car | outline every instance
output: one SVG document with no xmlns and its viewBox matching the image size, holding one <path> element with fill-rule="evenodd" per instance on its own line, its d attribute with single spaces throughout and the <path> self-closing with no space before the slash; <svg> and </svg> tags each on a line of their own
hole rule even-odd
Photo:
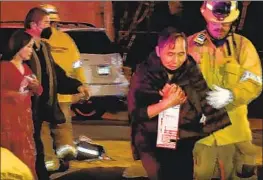
<svg viewBox="0 0 263 180">
<path fill-rule="evenodd" d="M 62 22 L 58 24 L 61 31 L 67 33 L 75 42 L 81 54 L 81 64 L 84 68 L 85 75 L 87 80 L 86 83 L 89 88 L 92 97 L 89 100 L 78 103 L 71 106 L 72 111 L 76 114 L 75 119 L 80 119 L 84 120 L 89 119 L 100 119 L 101 117 L 106 111 L 115 112 L 126 108 L 126 98 L 129 87 L 129 81 L 124 74 L 123 67 L 123 60 L 121 56 L 120 51 L 117 45 L 111 42 L 103 28 L 96 28 L 94 25 L 86 23 L 68 22 Z M 15 22 L 2 22 L 0 26 L 0 40 L 1 38 L 0 46 L 1 50 L 5 49 L 9 38 L 15 29 L 23 28 L 22 22 Z M 0 55 L 4 51 L 0 51 Z"/>
<path fill-rule="evenodd" d="M 92 99 L 83 103 L 79 103 L 72 105 L 72 109 L 79 117 L 90 118 L 99 118 L 106 111 L 116 111 L 125 108 L 125 102 L 128 91 L 129 86 L 129 82 L 124 74 L 123 69 L 123 60 L 121 56 L 120 51 L 117 45 L 111 42 L 106 34 L 105 29 L 102 28 L 88 27 L 77 28 L 62 28 L 61 30 L 67 33 L 75 42 L 79 50 L 81 55 L 82 65 L 84 67 L 88 86 L 90 90 Z"/>
</svg>

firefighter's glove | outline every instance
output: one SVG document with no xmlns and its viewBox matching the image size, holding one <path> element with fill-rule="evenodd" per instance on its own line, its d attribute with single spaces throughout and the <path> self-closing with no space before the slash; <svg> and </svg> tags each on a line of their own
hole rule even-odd
<svg viewBox="0 0 263 180">
<path fill-rule="evenodd" d="M 219 87 L 220 86 L 213 85 L 213 90 L 208 92 L 207 95 L 206 99 L 210 105 L 214 108 L 219 109 L 224 107 L 233 101 L 233 94 L 230 90 Z"/>
</svg>

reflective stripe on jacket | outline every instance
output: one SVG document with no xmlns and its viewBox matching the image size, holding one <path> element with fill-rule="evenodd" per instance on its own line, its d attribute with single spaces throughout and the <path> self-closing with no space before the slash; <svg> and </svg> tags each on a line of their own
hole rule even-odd
<svg viewBox="0 0 263 180">
<path fill-rule="evenodd" d="M 222 130 L 218 131 L 207 137 L 198 142 L 208 145 L 212 145 L 215 141 L 219 145 L 223 145 L 245 141 L 252 140 L 252 136 L 247 115 L 247 105 L 253 100 L 258 97 L 262 89 L 262 73 L 260 60 L 255 48 L 249 40 L 241 35 L 235 34 L 228 36 L 223 45 L 216 47 L 212 42 L 206 31 L 203 31 L 188 37 L 189 53 L 198 63 L 203 75 L 206 80 L 209 87 L 212 88 L 212 85 L 216 85 L 233 91 L 234 101 L 226 107 L 228 113 L 231 119 L 232 125 Z"/>
</svg>

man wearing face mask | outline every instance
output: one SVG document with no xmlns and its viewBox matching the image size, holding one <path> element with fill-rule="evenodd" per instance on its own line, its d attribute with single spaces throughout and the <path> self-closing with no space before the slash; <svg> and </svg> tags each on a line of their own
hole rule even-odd
<svg viewBox="0 0 263 180">
<path fill-rule="evenodd" d="M 207 101 L 215 108 L 220 108 L 225 107 L 231 120 L 232 125 L 209 136 L 197 142 L 193 151 L 195 160 L 195 175 L 197 179 L 206 180 L 213 178 L 234 179 L 240 179 L 244 178 L 253 179 L 257 179 L 256 170 L 256 151 L 255 146 L 251 143 L 252 135 L 247 115 L 247 105 L 259 95 L 262 89 L 262 76 L 260 59 L 252 43 L 246 38 L 233 32 L 233 24 L 239 16 L 237 1 L 205 1 L 201 8 L 201 12 L 207 23 L 206 30 L 196 33 L 188 38 L 189 46 L 189 52 L 197 62 L 208 85 L 213 90 L 208 93 Z"/>
<path fill-rule="evenodd" d="M 64 114 L 66 119 L 66 122 L 55 126 L 51 126 L 49 122 L 44 122 L 42 126 L 41 136 L 44 146 L 45 159 L 46 167 L 48 171 L 55 171 L 59 169 L 59 159 L 68 160 L 74 159 L 77 155 L 77 151 L 73 141 L 73 136 L 71 118 L 72 120 L 70 107 L 72 102 L 76 102 L 82 98 L 81 94 L 69 95 L 64 95 L 58 94 L 58 100 L 60 107 Z M 85 84 L 86 80 L 83 67 L 81 65 L 80 54 L 74 41 L 70 37 L 69 35 L 61 31 L 57 28 L 57 24 L 60 20 L 57 10 L 53 5 L 48 4 L 44 4 L 39 7 L 48 12 L 51 23 L 51 26 L 44 29 L 41 34 L 42 39 L 46 42 L 51 46 L 51 52 L 52 56 L 57 64 L 64 70 L 68 76 L 73 77 Z M 56 153 L 53 147 L 53 140 L 56 148 Z"/>
<path fill-rule="evenodd" d="M 41 142 L 40 134 L 42 125 L 43 122 L 47 121 L 53 126 L 64 123 L 65 121 L 65 116 L 62 111 L 58 103 L 57 98 L 57 93 L 66 94 L 71 94 L 82 93 L 85 95 L 85 99 L 89 97 L 88 89 L 79 81 L 66 75 L 66 73 L 60 66 L 55 63 L 51 54 L 50 46 L 46 42 L 42 41 L 40 36 L 43 30 L 44 29 L 50 26 L 49 14 L 41 8 L 36 7 L 29 10 L 26 16 L 24 23 L 25 28 L 27 33 L 28 33 L 34 38 L 35 42 L 31 61 L 29 62 L 32 70 L 40 82 L 43 88 L 43 92 L 41 96 L 32 100 L 33 115 L 35 130 L 34 136 L 36 144 L 37 152 L 36 171 L 38 174 L 38 178 L 45 180 L 49 179 L 48 175 L 45 168 L 44 159 L 43 145 Z"/>
</svg>

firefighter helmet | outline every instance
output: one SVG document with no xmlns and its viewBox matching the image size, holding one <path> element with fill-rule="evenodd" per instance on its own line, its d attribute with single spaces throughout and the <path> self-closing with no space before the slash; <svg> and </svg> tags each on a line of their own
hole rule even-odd
<svg viewBox="0 0 263 180">
<path fill-rule="evenodd" d="M 239 14 L 238 3 L 237 1 L 224 1 L 212 0 L 208 0 L 210 1 L 205 1 L 201 7 L 201 12 L 204 17 L 206 20 L 207 21 L 222 23 L 229 23 L 234 21 L 238 18 Z"/>
<path fill-rule="evenodd" d="M 60 16 L 59 18 L 58 12 L 56 7 L 50 4 L 43 4 L 39 6 L 48 13 L 50 18 L 50 21 L 60 21 Z"/>
</svg>

